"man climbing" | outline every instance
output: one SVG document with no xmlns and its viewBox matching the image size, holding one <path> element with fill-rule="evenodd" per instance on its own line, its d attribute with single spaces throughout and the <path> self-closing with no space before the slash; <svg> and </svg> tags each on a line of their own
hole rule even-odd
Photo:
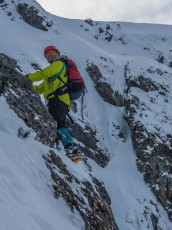
<svg viewBox="0 0 172 230">
<path fill-rule="evenodd" d="M 67 90 L 66 84 L 68 80 L 68 76 L 66 74 L 66 66 L 63 60 L 65 56 L 60 56 L 59 50 L 54 46 L 47 46 L 44 51 L 44 55 L 47 60 L 50 64 L 49 66 L 41 70 L 34 73 L 28 75 L 29 78 L 34 82 L 42 80 L 44 81 L 38 85 L 33 85 L 33 89 L 39 93 L 39 94 L 43 94 L 44 98 L 48 100 L 48 110 L 49 112 L 57 123 L 57 135 L 60 140 L 63 144 L 67 156 L 72 159 L 75 163 L 81 161 L 82 157 L 78 150 L 75 143 L 74 143 L 73 139 L 65 127 L 65 123 L 66 115 L 70 109 L 70 105 L 71 103 L 69 94 Z"/>
</svg>

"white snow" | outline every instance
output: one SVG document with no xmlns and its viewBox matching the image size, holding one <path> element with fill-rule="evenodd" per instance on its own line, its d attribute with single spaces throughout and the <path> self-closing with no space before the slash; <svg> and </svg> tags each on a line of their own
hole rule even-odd
<svg viewBox="0 0 172 230">
<path fill-rule="evenodd" d="M 53 196 L 53 192 L 50 186 L 52 185 L 51 176 L 49 170 L 48 170 L 42 157 L 42 154 L 48 154 L 49 148 L 34 140 L 35 133 L 32 133 L 28 138 L 24 139 L 18 137 L 18 129 L 22 127 L 25 131 L 29 129 L 19 117 L 11 110 L 2 95 L 0 98 L 0 144 L 0 156 L 1 158 L 0 165 L 0 217 L 1 229 L 6 230 L 12 229 L 17 230 L 33 229 L 38 230 L 48 229 L 53 230 L 57 229 L 57 225 L 61 229 L 65 230 L 68 229 L 78 229 L 77 223 L 72 223 L 73 218 L 71 212 L 62 199 L 55 199 Z M 82 227 L 82 221 L 80 220 L 80 224 Z"/>
<path fill-rule="evenodd" d="M 54 16 L 44 12 L 40 7 L 40 15 L 47 16 L 49 21 L 55 22 L 48 32 L 34 28 L 21 20 L 11 1 L 7 0 L 9 4 L 6 10 L 0 9 L 0 26 L 1 32 L 0 53 L 4 53 L 17 60 L 24 75 L 35 71 L 31 63 L 37 63 L 42 69 L 48 65 L 43 54 L 44 48 L 48 45 L 56 45 L 61 52 L 74 60 L 77 64 L 86 84 L 88 92 L 84 99 L 84 119 L 97 133 L 97 138 L 100 142 L 100 147 L 108 149 L 111 159 L 106 168 L 102 168 L 93 161 L 89 160 L 95 175 L 104 182 L 111 199 L 111 207 L 117 224 L 120 230 L 153 229 L 150 217 L 151 212 L 159 217 L 159 226 L 164 230 L 172 230 L 172 225 L 168 219 L 167 214 L 146 185 L 141 174 L 137 171 L 135 154 L 132 146 L 130 130 L 123 117 L 124 109 L 113 106 L 103 101 L 96 91 L 90 78 L 85 70 L 87 60 L 92 61 L 99 66 L 101 71 L 105 76 L 108 83 L 122 94 L 125 88 L 124 67 L 128 61 L 132 67 L 133 73 L 141 75 L 148 66 L 158 67 L 162 70 L 172 72 L 167 66 L 160 64 L 154 60 L 157 53 L 162 52 L 168 56 L 167 61 L 172 60 L 170 49 L 172 44 L 172 26 L 125 23 L 119 23 L 122 30 L 118 30 L 116 26 L 112 26 L 119 36 L 123 36 L 128 45 L 124 45 L 118 40 L 106 41 L 104 33 L 97 41 L 94 37 L 98 31 L 99 25 L 92 27 L 80 20 L 70 20 Z M 0 224 L 2 230 L 48 230 L 84 229 L 84 223 L 77 213 L 73 214 L 63 200 L 54 198 L 50 173 L 45 164 L 41 154 L 46 154 L 51 149 L 34 140 L 35 135 L 32 130 L 28 138 L 24 139 L 18 137 L 18 129 L 30 130 L 20 118 L 10 109 L 3 96 L 0 96 Z M 89 179 L 89 175 L 83 163 L 75 165 L 60 151 L 59 154 L 71 173 L 81 180 Z M 125 143 L 116 136 L 112 137 L 113 129 L 113 124 L 120 126 L 125 136 Z M 80 100 L 77 100 L 78 110 L 77 114 L 71 113 L 74 118 L 83 125 L 81 121 Z M 159 127 L 170 132 L 170 122 Z M 172 119 L 171 107 L 163 107 Z M 171 84 L 171 79 L 166 74 L 163 80 Z M 40 6 L 34 1 L 28 0 L 26 4 Z M 149 117 L 149 123 L 155 123 L 155 117 Z M 9 10 L 13 14 L 14 21 L 7 14 Z M 109 23 L 99 22 L 103 28 Z M 102 61 L 101 57 L 107 58 L 107 62 Z M 162 82 L 162 78 L 158 80 L 155 74 L 156 81 Z M 144 102 L 144 94 L 140 95 Z M 160 115 L 163 111 L 155 111 Z M 154 204 L 156 204 L 159 212 L 157 212 Z M 149 47 L 149 52 L 143 49 Z M 15 0 L 14 3 L 23 2 Z M 90 31 L 85 31 L 86 27 Z M 149 128 L 153 130 L 153 125 Z"/>
</svg>

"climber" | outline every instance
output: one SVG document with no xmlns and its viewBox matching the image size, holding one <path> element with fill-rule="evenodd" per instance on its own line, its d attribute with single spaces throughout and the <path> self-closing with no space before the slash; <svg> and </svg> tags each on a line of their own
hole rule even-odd
<svg viewBox="0 0 172 230">
<path fill-rule="evenodd" d="M 70 158 L 76 163 L 81 161 L 82 157 L 73 139 L 65 127 L 65 123 L 66 115 L 69 111 L 71 102 L 70 97 L 67 91 L 67 87 L 65 87 L 65 83 L 67 83 L 68 78 L 66 75 L 66 66 L 63 61 L 64 56 L 60 56 L 59 50 L 54 46 L 47 46 L 44 51 L 44 55 L 47 60 L 50 64 L 49 66 L 41 70 L 34 73 L 28 75 L 29 78 L 34 82 L 42 80 L 44 81 L 38 85 L 33 85 L 33 89 L 40 94 L 43 94 L 45 99 L 47 99 L 48 103 L 48 110 L 49 112 L 57 123 L 57 135 L 59 139 L 62 143 L 66 152 L 66 155 Z M 60 79 L 57 77 L 60 76 Z"/>
</svg>

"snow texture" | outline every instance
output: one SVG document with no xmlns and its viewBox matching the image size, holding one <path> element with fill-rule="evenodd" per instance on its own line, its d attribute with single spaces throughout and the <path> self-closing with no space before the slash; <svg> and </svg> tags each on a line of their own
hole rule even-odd
<svg viewBox="0 0 172 230">
<path fill-rule="evenodd" d="M 7 0 L 0 4 L 0 21 L 1 35 L 0 52 L 10 56 L 15 59 L 23 74 L 27 74 L 35 71 L 34 65 L 44 68 L 48 65 L 43 54 L 44 48 L 48 45 L 55 45 L 64 54 L 72 58 L 76 63 L 86 83 L 87 91 L 84 100 L 84 120 L 96 129 L 97 137 L 103 147 L 108 149 L 111 158 L 107 168 L 102 168 L 93 161 L 88 160 L 96 177 L 103 181 L 111 199 L 111 206 L 117 224 L 120 230 L 153 229 L 151 213 L 158 217 L 158 223 L 159 229 L 170 230 L 172 226 L 162 206 L 158 202 L 144 181 L 136 166 L 136 157 L 132 146 L 130 129 L 123 118 L 124 108 L 115 107 L 103 101 L 96 91 L 92 82 L 85 70 L 87 61 L 90 60 L 97 64 L 108 82 L 114 89 L 123 94 L 125 89 L 124 68 L 128 62 L 134 74 L 144 74 L 146 69 L 150 68 L 153 70 L 160 67 L 162 72 L 168 70 L 169 74 L 164 73 L 163 77 L 155 75 L 152 79 L 159 83 L 165 81 L 169 91 L 167 98 L 171 101 L 171 76 L 172 72 L 168 66 L 172 60 L 172 26 L 139 24 L 130 23 L 94 22 L 94 26 L 80 20 L 71 20 L 51 15 L 45 12 L 35 0 L 28 0 L 26 4 L 35 6 L 39 10 L 39 14 L 49 21 L 53 21 L 53 25 L 46 31 L 39 30 L 24 22 L 16 10 L 15 5 L 26 1 Z M 78 213 L 72 214 L 63 200 L 53 198 L 52 179 L 41 155 L 49 153 L 49 148 L 34 140 L 35 133 L 31 130 L 30 135 L 25 139 L 18 137 L 18 129 L 22 128 L 27 131 L 29 129 L 21 119 L 10 109 L 3 96 L 0 96 L 0 203 L 0 224 L 2 230 L 51 230 L 84 229 L 84 224 Z M 156 111 L 157 119 L 162 119 L 164 112 L 171 118 L 164 124 L 158 123 L 154 116 L 149 116 L 148 128 L 152 130 L 155 126 L 165 132 L 171 132 L 172 102 L 169 107 L 165 103 L 163 111 Z M 88 175 L 83 164 L 75 165 L 66 158 L 63 151 L 59 152 L 55 152 L 60 155 L 66 164 L 70 164 L 68 169 L 81 180 Z M 124 134 L 125 142 L 116 135 L 115 126 L 119 126 Z M 81 119 L 80 100 L 77 100 L 78 110 L 76 114 L 70 113 L 77 119 Z M 160 53 L 165 57 L 163 65 L 157 61 Z M 133 93 L 137 93 L 142 99 L 144 104 L 144 95 L 139 95 L 138 89 L 133 89 Z M 150 97 L 155 97 L 154 92 L 150 92 Z M 144 77 L 150 77 L 147 72 Z M 150 108 L 154 110 L 152 103 Z M 9 4 L 4 7 L 4 3 Z"/>
</svg>

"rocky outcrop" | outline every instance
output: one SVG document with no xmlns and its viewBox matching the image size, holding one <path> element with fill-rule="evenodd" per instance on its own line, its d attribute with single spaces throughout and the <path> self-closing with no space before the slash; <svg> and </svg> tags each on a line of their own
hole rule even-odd
<svg viewBox="0 0 172 230">
<path fill-rule="evenodd" d="M 36 139 L 49 146 L 53 147 L 56 142 L 56 123 L 48 112 L 46 107 L 42 103 L 38 94 L 32 90 L 31 83 L 29 79 L 28 79 L 16 70 L 17 66 L 16 61 L 3 54 L 0 54 L 0 93 L 3 93 L 11 109 L 13 109 L 18 116 L 25 121 L 28 127 L 32 128 L 36 133 Z M 29 83 L 30 85 L 30 89 L 28 89 Z M 18 131 L 21 133 L 21 130 Z"/>
<path fill-rule="evenodd" d="M 80 25 L 89 35 L 93 37 L 97 40 L 100 39 L 104 40 L 108 42 L 112 42 L 113 41 L 123 43 L 121 44 L 126 45 L 128 40 L 123 32 L 121 27 L 119 23 L 113 22 L 106 23 L 93 21 L 93 20 L 88 18 L 88 19 L 85 20 L 83 24 Z"/>
<path fill-rule="evenodd" d="M 71 122 L 67 121 L 67 125 L 68 129 L 72 135 L 80 144 L 79 143 L 79 148 L 84 155 L 92 159 L 98 164 L 102 167 L 103 167 L 107 166 L 108 162 L 109 162 L 110 158 L 108 151 L 104 146 L 104 148 L 100 148 L 100 142 L 96 137 L 96 130 L 94 130 L 87 124 L 84 125 L 84 124 L 83 120 L 82 122 L 85 127 L 84 128 L 80 126 L 81 125 L 74 123 L 73 125 Z"/>
<path fill-rule="evenodd" d="M 92 26 L 93 26 L 98 23 L 94 23 L 96 22 L 89 18 L 85 20 L 86 23 Z"/>
<path fill-rule="evenodd" d="M 124 101 L 122 96 L 117 92 L 119 91 L 114 91 L 111 85 L 107 82 L 106 77 L 107 76 L 103 76 L 99 69 L 97 65 L 94 64 L 87 61 L 87 65 L 86 70 L 88 73 L 90 77 L 94 83 L 96 89 L 99 94 L 104 100 L 110 104 L 121 107 L 122 106 L 124 105 Z"/>
<path fill-rule="evenodd" d="M 73 213 L 77 211 L 83 220 L 85 224 L 85 230 L 117 230 L 118 228 L 115 222 L 110 206 L 111 202 L 103 184 L 93 176 L 89 173 L 89 180 L 80 180 L 69 172 L 67 166 L 62 162 L 61 158 L 54 153 L 54 151 L 50 151 L 48 156 L 43 156 L 46 162 L 46 164 L 49 169 L 51 173 L 52 178 L 54 182 L 53 189 L 54 187 L 54 197 L 57 198 L 62 197 L 70 208 Z"/>
<path fill-rule="evenodd" d="M 43 17 L 39 15 L 39 13 L 38 8 L 37 10 L 34 6 L 30 6 L 29 8 L 28 4 L 24 3 L 22 4 L 18 4 L 17 6 L 17 10 L 18 12 L 22 17 L 25 22 L 34 27 L 40 29 L 44 31 L 48 31 L 48 28 L 46 27 L 50 27 L 52 26 L 52 22 L 46 22 L 44 17 L 43 19 Z"/>
<path fill-rule="evenodd" d="M 132 66 L 138 64 L 134 63 L 127 63 L 124 72 L 127 85 L 126 94 L 126 119 L 132 131 L 132 138 L 137 157 L 137 165 L 140 172 L 143 173 L 145 181 L 148 183 L 151 189 L 168 214 L 172 221 L 172 177 L 171 179 L 172 171 L 172 134 L 169 128 L 172 123 L 171 113 L 168 109 L 169 103 L 168 101 L 171 97 L 170 93 L 172 85 L 170 83 L 171 73 L 152 66 L 148 66 L 143 73 L 143 67 L 138 73 L 134 73 Z"/>
</svg>

